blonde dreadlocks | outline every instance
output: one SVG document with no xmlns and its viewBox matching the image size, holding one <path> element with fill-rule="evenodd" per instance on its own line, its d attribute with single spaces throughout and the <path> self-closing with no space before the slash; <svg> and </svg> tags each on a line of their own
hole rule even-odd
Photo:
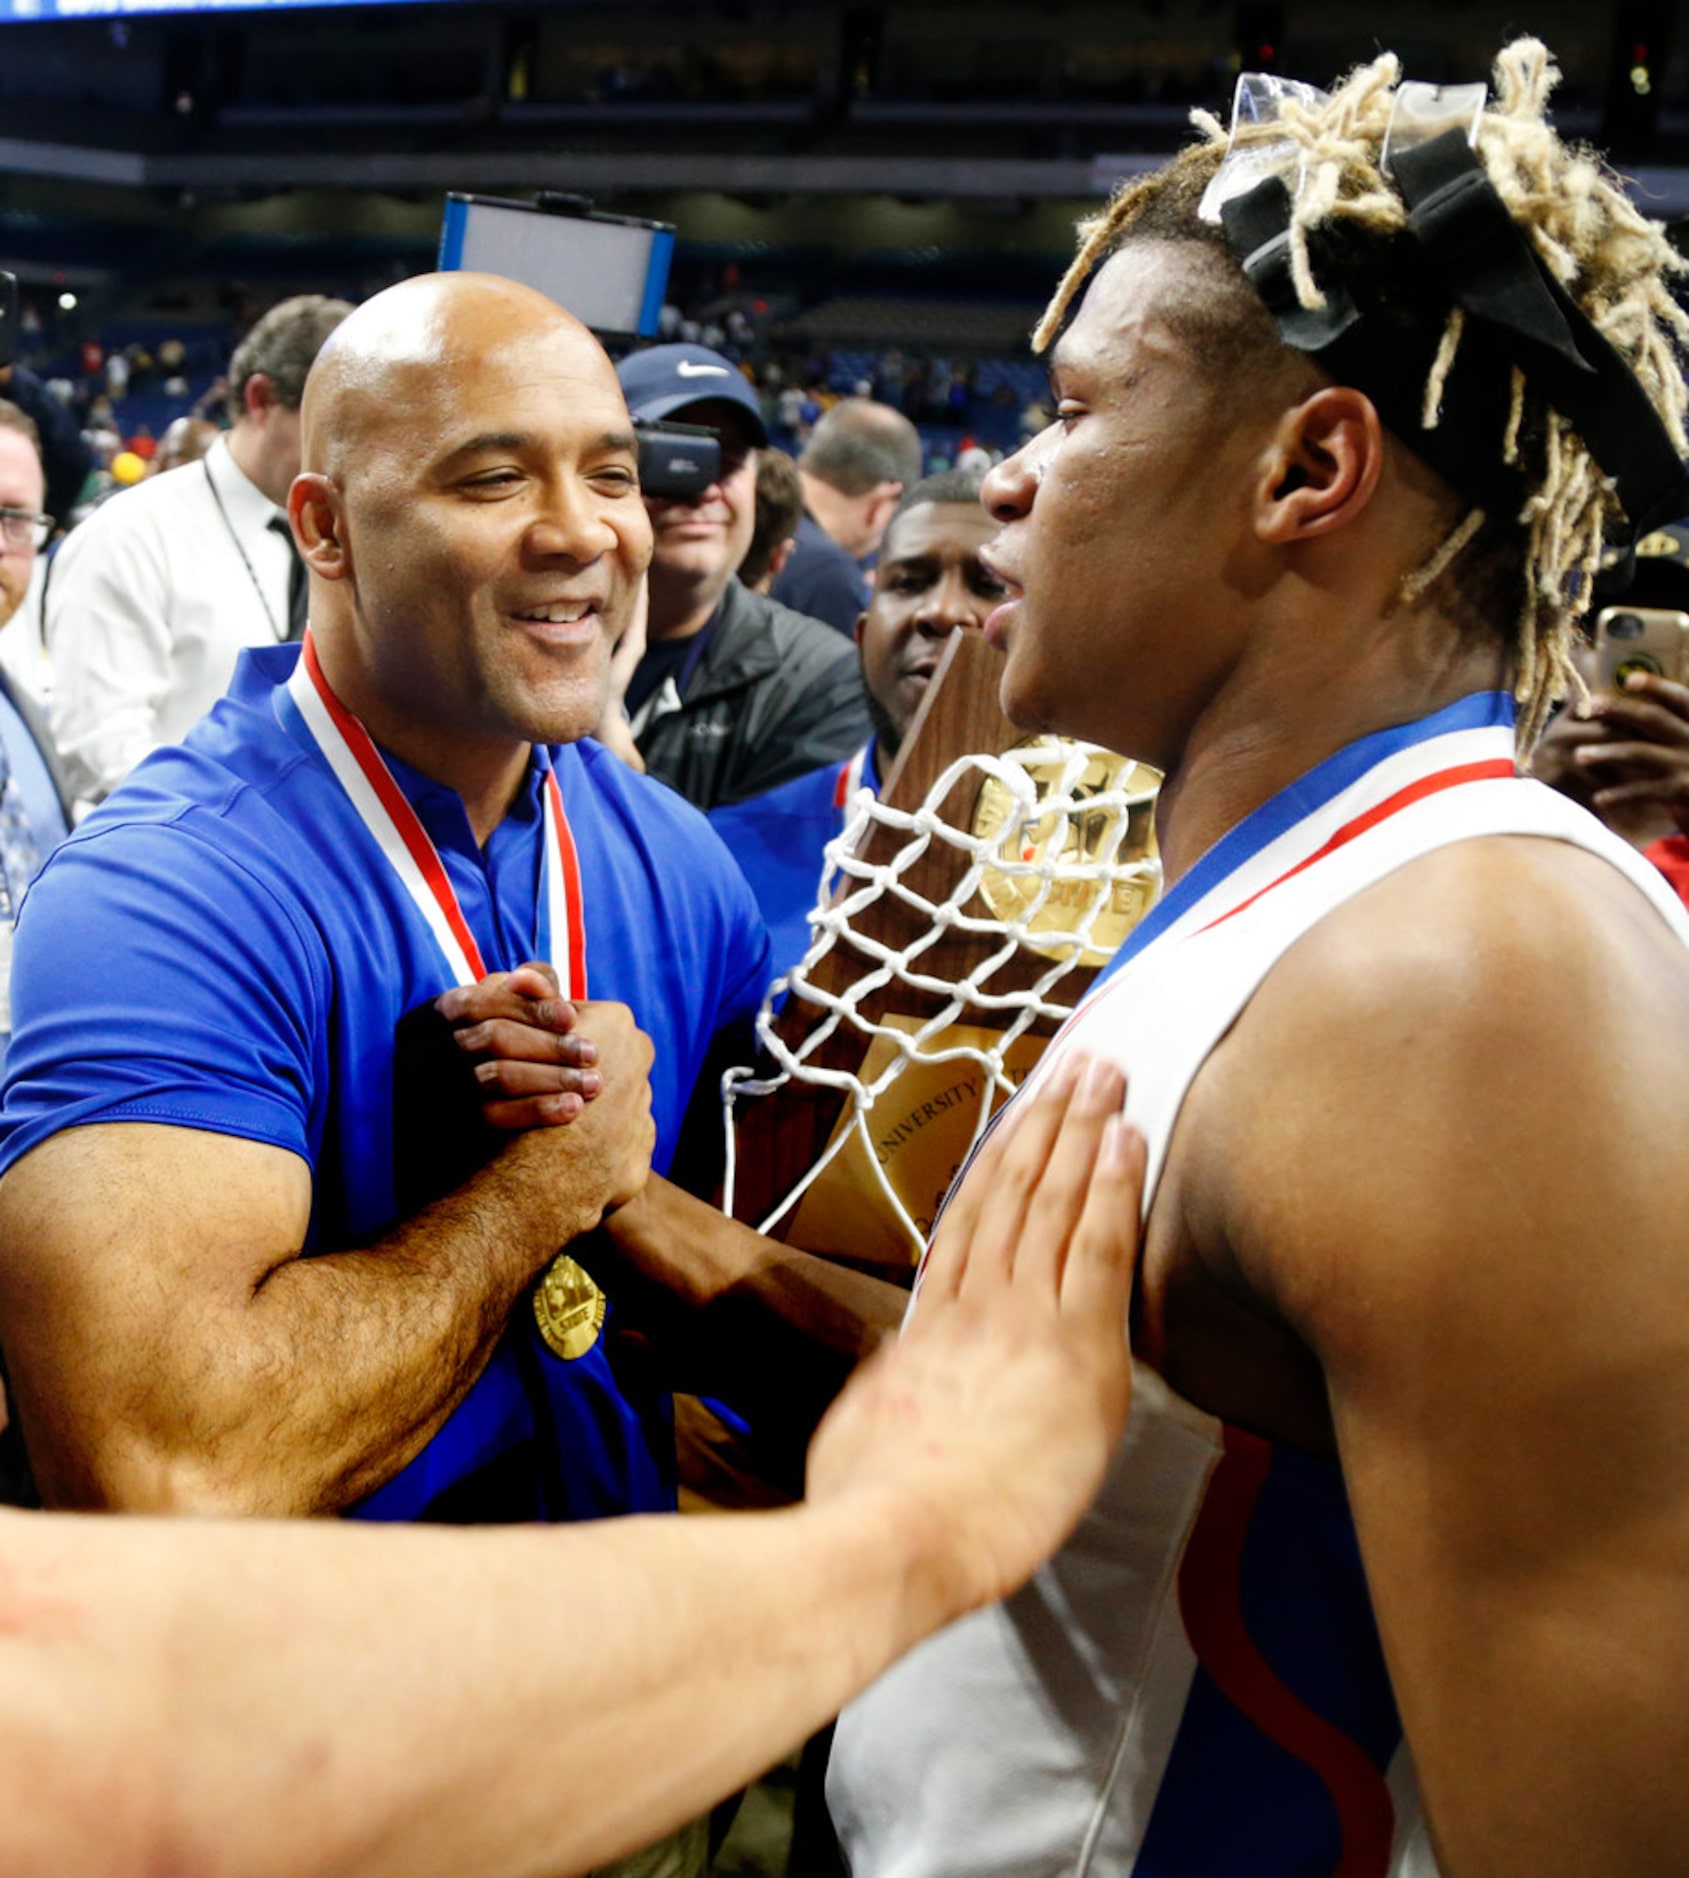
<svg viewBox="0 0 1689 1878">
<path fill-rule="evenodd" d="M 1658 225 L 1639 214 L 1595 153 L 1562 142 L 1545 120 L 1545 106 L 1560 75 L 1540 41 L 1521 38 L 1501 52 L 1494 68 L 1494 101 L 1481 113 L 1474 147 L 1490 182 L 1546 267 L 1633 371 L 1683 456 L 1686 391 L 1676 349 L 1689 327 L 1667 284 L 1685 266 Z M 1447 572 L 1476 540 L 1472 554 L 1505 561 L 1516 600 L 1515 657 L 1521 741 L 1529 747 L 1555 699 L 1578 682 L 1568 656 L 1601 559 L 1604 535 L 1624 518 L 1613 485 L 1575 432 L 1515 367 L 1501 456 L 1522 473 L 1526 496 L 1518 514 L 1490 516 L 1474 506 L 1404 585 L 1404 597 L 1414 600 Z M 1299 303 L 1310 310 L 1326 305 L 1308 253 L 1310 229 L 1344 227 L 1385 238 L 1407 225 L 1407 209 L 1381 166 L 1398 76 L 1398 61 L 1389 53 L 1351 74 L 1324 104 L 1285 99 L 1277 123 L 1237 131 L 1236 143 L 1287 141 L 1300 167 L 1289 226 L 1291 273 Z M 1081 247 L 1032 337 L 1035 350 L 1050 344 L 1095 268 L 1148 222 L 1166 239 L 1170 206 L 1182 233 L 1213 245 L 1213 233 L 1195 217 L 1195 205 L 1227 148 L 1227 131 L 1207 112 L 1192 119 L 1203 138 L 1158 172 L 1123 187 L 1101 214 L 1080 224 Z M 1436 428 L 1466 325 L 1457 307 L 1449 314 L 1423 387 L 1422 429 Z"/>
</svg>

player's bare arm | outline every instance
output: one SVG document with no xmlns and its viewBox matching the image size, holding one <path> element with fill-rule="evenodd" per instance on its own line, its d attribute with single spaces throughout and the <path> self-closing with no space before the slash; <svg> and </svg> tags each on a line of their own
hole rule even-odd
<svg viewBox="0 0 1689 1878">
<path fill-rule="evenodd" d="M 612 1257 L 600 1275 L 621 1297 L 637 1290 L 642 1317 L 660 1336 L 678 1388 L 724 1396 L 755 1419 L 769 1417 L 790 1434 L 807 1434 L 854 1366 L 897 1330 L 908 1304 L 907 1290 L 769 1238 L 655 1175 L 636 1198 L 607 1220 L 603 1236 L 582 1257 L 595 1268 L 606 1252 Z"/>
<path fill-rule="evenodd" d="M 1596 858 L 1541 840 L 1476 841 L 1418 861 L 1357 898 L 1287 953 L 1193 1088 L 1153 1221 L 1145 1291 L 1165 1294 L 1189 1253 L 1227 1304 L 1318 1359 L 1402 1719 L 1417 1761 L 1444 1876 L 1680 1871 L 1688 1816 L 1680 1772 L 1689 1749 L 1689 1268 L 1682 1255 L 1689 1177 L 1681 1146 L 1689 1112 L 1689 1001 L 1678 943 L 1652 908 Z M 1305 1377 L 1289 1357 L 1223 1412 L 1282 1440 L 1307 1437 Z M 1191 1375 L 1200 1353 L 1162 1352 Z"/>
<path fill-rule="evenodd" d="M 0 1866 L 68 1877 L 165 1870 L 499 1875 L 587 1870 L 650 1840 L 772 1761 L 927 1631 L 1018 1584 L 1078 1518 L 1096 1490 L 1126 1409 L 1130 1368 L 1122 1330 L 1133 1271 L 1143 1152 L 1119 1121 L 1122 1083 L 1109 1072 L 1053 1090 L 988 1146 L 973 1190 L 1003 1203 L 953 1207 L 908 1333 L 849 1386 L 815 1443 L 809 1505 L 755 1518 L 648 1519 L 478 1533 L 287 1524 L 74 1521 L 60 1516 L 0 1516 Z"/>
<path fill-rule="evenodd" d="M 311 1208 L 311 1170 L 295 1155 L 264 1143 L 153 1124 L 107 1124 L 62 1132 L 23 1157 L 0 1184 L 0 1298 L 18 1415 L 49 1505 L 294 1514 L 333 1511 L 376 1489 L 422 1448 L 479 1374 L 516 1299 L 557 1250 L 641 1188 L 652 1152 L 648 1043 L 624 1007 L 599 1004 L 585 1021 L 605 1087 L 569 1126 L 516 1136 L 480 1174 L 370 1245 L 303 1255 Z"/>
</svg>

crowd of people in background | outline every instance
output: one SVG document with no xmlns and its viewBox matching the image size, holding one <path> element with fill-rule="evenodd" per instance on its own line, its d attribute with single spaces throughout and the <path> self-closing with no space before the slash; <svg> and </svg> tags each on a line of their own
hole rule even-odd
<svg viewBox="0 0 1689 1878">
<path fill-rule="evenodd" d="M 661 307 L 656 357 L 710 357 L 732 371 L 731 394 L 756 486 L 735 490 L 735 519 L 712 575 L 852 636 L 869 602 L 879 539 L 892 508 L 922 476 L 957 471 L 976 479 L 1051 421 L 1048 398 L 1026 395 L 1027 377 L 995 374 L 988 404 L 976 392 L 982 362 L 899 345 L 846 353 L 791 343 L 729 262 L 712 289 L 688 307 L 672 301 Z M 214 466 L 252 418 L 239 408 L 243 382 L 202 329 L 191 335 L 118 339 L 108 345 L 92 333 L 34 369 L 23 362 L 0 372 L 0 394 L 31 422 L 45 480 L 43 509 L 55 522 L 22 592 L 9 595 L 0 669 L 18 694 L 54 719 L 58 746 L 80 744 L 90 721 L 105 727 L 140 708 L 144 727 L 113 754 L 87 764 L 73 748 L 68 786 L 85 804 L 102 796 L 152 742 L 186 726 L 221 688 L 234 644 L 252 637 L 242 626 L 184 693 L 159 663 L 185 656 L 153 646 L 142 708 L 117 697 L 117 677 L 146 633 L 146 607 L 118 593 L 113 603 L 130 617 L 90 643 L 92 608 L 78 590 L 83 547 L 58 559 L 74 528 L 121 494 L 208 457 Z M 260 492 L 273 524 L 243 549 L 243 576 L 273 628 L 300 595 L 276 520 L 291 459 L 284 456 Z M 627 715 L 654 721 L 650 698 L 684 643 L 697 655 L 714 635 L 670 634 L 661 597 L 672 582 L 660 549 L 654 579 L 659 602 L 637 660 L 624 648 Z M 1604 742 L 1620 742 L 1600 701 L 1575 711 L 1546 744 L 1540 767 L 1590 802 Z M 864 719 L 841 691 L 822 704 L 837 730 L 722 795 L 695 785 L 689 792 L 709 809 L 789 780 L 791 762 L 861 743 Z M 1675 693 L 1645 687 L 1648 712 L 1619 706 L 1627 758 L 1647 739 L 1674 776 L 1679 762 Z M 1689 597 L 1682 538 L 1658 534 L 1638 591 L 1666 606 Z M 1630 809 L 1628 824 L 1665 864 L 1676 829 L 1660 784 L 1652 818 Z M 25 310 L 24 339 L 43 355 L 42 321 Z M 604 734 L 630 754 L 633 743 L 613 721 Z M 120 511 L 138 527 L 149 497 Z M 47 602 L 49 568 L 62 574 L 60 594 Z M 667 399 L 670 414 L 708 401 Z M 679 725 L 647 739 L 670 747 Z M 260 579 L 252 570 L 274 559 L 277 571 Z M 127 590 L 133 566 L 112 583 Z"/>
<path fill-rule="evenodd" d="M 6 1060 L 0 1125 L 0 1497 L 48 1509 L 7 1525 L 0 1813 L 43 1869 L 234 1864 L 290 1869 L 591 1870 L 621 1878 L 704 1878 L 723 1792 L 836 1716 L 825 1800 L 856 1878 L 995 1872 L 1670 1872 L 1683 1847 L 1689 1171 L 1689 527 L 1676 253 L 1548 122 L 1549 54 L 1519 40 L 1466 133 L 1402 134 L 1425 101 L 1386 53 L 1281 120 L 1307 144 L 1202 136 L 1097 216 L 1039 325 L 1056 408 L 997 379 L 998 436 L 967 436 L 981 377 L 938 355 L 794 361 L 733 293 L 617 359 L 544 294 L 491 274 L 421 274 L 353 303 L 304 293 L 268 309 L 196 393 L 187 343 L 89 345 L 69 383 L 14 369 L 0 396 L 0 931 Z M 724 1151 L 711 1098 L 803 936 L 842 812 L 904 755 L 949 639 L 990 642 L 1006 717 L 1153 764 L 1165 892 L 1109 963 L 954 1174 L 926 1264 L 892 1279 L 771 1241 L 715 1206 Z M 763 1520 L 635 1518 L 677 1510 L 677 1384 L 808 1450 L 807 1502 Z M 356 1522 L 577 1529 L 385 1544 Z M 56 1520 L 66 1511 L 267 1516 L 191 1525 Z M 156 379 L 170 424 L 123 422 Z"/>
</svg>

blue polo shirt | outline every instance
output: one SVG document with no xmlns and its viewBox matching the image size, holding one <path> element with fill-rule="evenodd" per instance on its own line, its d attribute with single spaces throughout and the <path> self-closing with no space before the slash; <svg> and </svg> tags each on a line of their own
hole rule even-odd
<svg viewBox="0 0 1689 1878">
<path fill-rule="evenodd" d="M 421 915 L 384 861 L 305 727 L 286 687 L 297 646 L 245 652 L 229 693 L 177 748 L 156 752 L 49 858 L 20 911 L 12 983 L 14 1034 L 0 1114 L 0 1171 L 56 1131 L 95 1122 L 140 1121 L 209 1130 L 281 1146 L 307 1161 L 314 1181 L 308 1251 L 368 1245 L 395 1224 L 394 1031 L 400 1017 L 447 989 L 452 976 Z M 554 768 L 580 862 L 590 996 L 626 1002 L 654 1044 L 655 1167 L 667 1169 L 691 1091 L 715 1034 L 752 1016 L 767 975 L 767 941 L 746 886 L 696 810 L 593 743 L 535 749 L 523 788 L 482 852 L 457 795 L 389 756 L 389 766 L 437 847 L 490 972 L 533 957 L 544 874 L 543 777 Z M 563 1363 L 542 1344 L 524 1302 L 478 1382 L 424 1451 L 358 1510 L 377 1518 L 456 1517 L 465 1487 L 497 1478 L 500 1513 L 486 1514 L 487 1492 L 469 1493 L 481 1516 L 578 1518 L 672 1505 L 672 1441 L 663 1397 L 618 1378 L 605 1334 L 588 1355 Z"/>
<path fill-rule="evenodd" d="M 712 810 L 707 818 L 728 847 L 755 896 L 772 941 L 773 975 L 784 974 L 804 956 L 812 935 L 807 916 L 817 904 L 826 844 L 842 832 L 853 804 L 837 802 L 840 780 L 849 763 L 831 763 L 757 796 Z M 860 784 L 878 794 L 877 745 L 870 741 Z"/>
</svg>

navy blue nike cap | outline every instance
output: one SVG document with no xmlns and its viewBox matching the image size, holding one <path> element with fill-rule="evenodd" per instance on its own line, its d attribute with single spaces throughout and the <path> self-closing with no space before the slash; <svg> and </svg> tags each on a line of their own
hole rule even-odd
<svg viewBox="0 0 1689 1878">
<path fill-rule="evenodd" d="M 708 400 L 725 400 L 739 406 L 746 414 L 750 433 L 756 446 L 767 446 L 768 439 L 756 394 L 737 366 L 712 349 L 696 344 L 679 343 L 654 346 L 627 356 L 616 369 L 632 417 L 649 423 L 671 417 L 686 423 L 685 407 Z"/>
</svg>

